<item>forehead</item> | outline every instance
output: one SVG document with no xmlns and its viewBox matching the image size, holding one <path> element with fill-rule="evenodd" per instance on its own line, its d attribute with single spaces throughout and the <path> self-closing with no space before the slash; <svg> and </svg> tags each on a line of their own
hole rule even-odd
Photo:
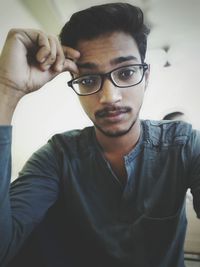
<svg viewBox="0 0 200 267">
<path fill-rule="evenodd" d="M 76 49 L 80 52 L 81 56 L 77 63 L 79 65 L 88 65 L 85 63 L 89 63 L 88 66 L 93 64 L 95 68 L 101 68 L 101 69 L 109 67 L 111 65 L 117 65 L 120 63 L 112 59 L 123 57 L 132 57 L 136 63 L 140 63 L 141 60 L 137 44 L 131 35 L 123 32 L 115 32 L 113 33 L 105 34 L 91 40 L 85 40 L 79 41 L 78 45 L 77 45 Z"/>
</svg>

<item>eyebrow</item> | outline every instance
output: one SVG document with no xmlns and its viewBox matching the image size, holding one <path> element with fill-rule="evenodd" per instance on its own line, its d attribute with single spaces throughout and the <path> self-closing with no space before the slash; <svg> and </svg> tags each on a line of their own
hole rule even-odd
<svg viewBox="0 0 200 267">
<path fill-rule="evenodd" d="M 131 56 L 123 56 L 115 58 L 110 61 L 111 65 L 114 65 L 122 63 L 127 61 L 134 60 L 138 60 L 138 58 L 134 56 L 130 55 Z M 77 64 L 78 68 L 82 68 L 91 69 L 97 68 L 97 64 L 91 62 L 79 63 L 77 61 Z"/>
<path fill-rule="evenodd" d="M 76 63 L 79 69 L 80 68 L 92 69 L 98 66 L 94 63 L 89 62 L 83 63 L 77 63 L 79 62 Z"/>
<path fill-rule="evenodd" d="M 111 60 L 111 64 L 113 65 L 121 63 L 132 60 L 138 60 L 137 57 L 131 55 L 129 56 L 122 56 Z"/>
</svg>

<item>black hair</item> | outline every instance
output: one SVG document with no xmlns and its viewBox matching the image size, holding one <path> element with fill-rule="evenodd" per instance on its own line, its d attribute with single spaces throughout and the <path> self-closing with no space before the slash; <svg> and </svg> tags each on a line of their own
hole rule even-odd
<svg viewBox="0 0 200 267">
<path fill-rule="evenodd" d="M 140 54 L 142 62 L 144 62 L 147 46 L 147 37 L 149 33 L 148 27 L 144 24 L 143 19 L 143 14 L 142 10 L 138 7 L 131 5 L 127 3 L 110 3 L 108 4 L 93 6 L 84 10 L 79 11 L 73 14 L 68 22 L 63 27 L 59 36 L 62 45 L 66 45 L 75 48 L 80 40 L 90 40 L 95 38 L 103 34 L 109 33 L 117 31 L 121 31 L 129 34 L 133 37 L 137 44 Z"/>
</svg>

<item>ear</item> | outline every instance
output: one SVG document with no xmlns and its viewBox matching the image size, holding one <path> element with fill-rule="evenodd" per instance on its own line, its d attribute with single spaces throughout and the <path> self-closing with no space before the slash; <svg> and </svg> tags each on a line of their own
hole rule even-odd
<svg viewBox="0 0 200 267">
<path fill-rule="evenodd" d="M 147 88 L 149 83 L 150 71 L 150 64 L 148 64 L 148 68 L 145 73 L 145 78 L 144 76 L 145 80 L 145 91 Z"/>
</svg>

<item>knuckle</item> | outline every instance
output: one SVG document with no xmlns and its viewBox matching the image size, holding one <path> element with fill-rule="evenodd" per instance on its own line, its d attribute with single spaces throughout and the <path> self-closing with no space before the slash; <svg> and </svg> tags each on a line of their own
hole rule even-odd
<svg viewBox="0 0 200 267">
<path fill-rule="evenodd" d="M 15 28 L 13 28 L 9 30 L 8 34 L 11 35 L 12 35 L 19 32 L 19 29 Z"/>
<path fill-rule="evenodd" d="M 21 31 L 22 33 L 22 29 L 21 29 L 14 28 L 10 29 L 7 36 L 8 38 L 15 37 L 19 36 L 20 34 Z"/>
</svg>

